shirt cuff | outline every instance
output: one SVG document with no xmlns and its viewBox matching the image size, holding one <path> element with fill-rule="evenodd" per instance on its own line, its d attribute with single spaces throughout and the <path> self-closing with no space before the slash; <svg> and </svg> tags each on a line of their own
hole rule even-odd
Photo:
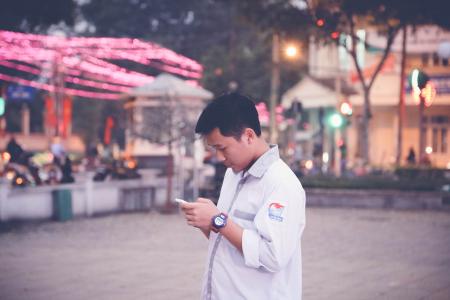
<svg viewBox="0 0 450 300">
<path fill-rule="evenodd" d="M 242 242 L 242 247 L 245 264 L 249 267 L 255 268 L 259 268 L 261 265 L 259 261 L 259 246 L 260 238 L 258 234 L 254 231 L 253 231 L 246 229 L 243 231 Z"/>
</svg>

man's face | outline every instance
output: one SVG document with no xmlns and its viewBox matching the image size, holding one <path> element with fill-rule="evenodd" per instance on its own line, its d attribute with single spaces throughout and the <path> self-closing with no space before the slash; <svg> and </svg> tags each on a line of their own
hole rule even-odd
<svg viewBox="0 0 450 300">
<path fill-rule="evenodd" d="M 253 155 L 251 144 L 246 137 L 244 133 L 239 140 L 233 137 L 223 136 L 218 128 L 215 128 L 212 132 L 205 136 L 206 141 L 207 145 L 214 149 L 217 159 L 221 162 L 227 167 L 231 168 L 236 173 L 241 171 L 246 168 L 251 162 Z"/>
</svg>

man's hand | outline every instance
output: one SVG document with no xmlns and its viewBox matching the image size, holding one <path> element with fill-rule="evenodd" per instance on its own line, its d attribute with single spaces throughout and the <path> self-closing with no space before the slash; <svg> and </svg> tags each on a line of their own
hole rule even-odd
<svg viewBox="0 0 450 300">
<path fill-rule="evenodd" d="M 199 228 L 205 231 L 211 231 L 211 221 L 212 217 L 220 213 L 218 209 L 211 200 L 204 198 L 198 198 L 196 202 L 192 203 L 187 203 L 181 204 L 181 208 L 185 215 L 188 224 L 195 227 Z"/>
<path fill-rule="evenodd" d="M 211 221 L 214 216 L 220 214 L 219 210 L 214 204 L 211 200 L 203 198 L 198 198 L 196 202 L 192 203 L 184 203 L 180 204 L 180 206 L 185 215 L 188 224 L 195 227 L 199 228 L 204 234 L 208 239 L 210 231 L 219 232 L 211 226 Z M 220 233 L 229 241 L 242 253 L 242 243 L 243 229 L 229 218 L 226 226 L 220 229 Z"/>
</svg>

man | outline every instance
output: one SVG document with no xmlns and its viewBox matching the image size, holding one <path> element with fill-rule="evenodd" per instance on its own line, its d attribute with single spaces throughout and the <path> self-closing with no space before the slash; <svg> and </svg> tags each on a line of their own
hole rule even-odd
<svg viewBox="0 0 450 300">
<path fill-rule="evenodd" d="M 22 155 L 24 154 L 24 150 L 23 149 L 17 142 L 14 136 L 12 136 L 9 141 L 6 147 L 6 151 L 10 154 L 10 162 L 13 163 L 20 163 L 21 161 Z"/>
<path fill-rule="evenodd" d="M 204 137 L 205 141 L 216 153 L 217 158 L 228 168 L 223 182 L 217 208 L 210 199 L 200 198 L 194 203 L 180 204 L 189 225 L 197 227 L 209 238 L 208 257 L 202 292 L 202 299 L 277 299 L 301 299 L 301 237 L 305 224 L 305 194 L 300 182 L 290 169 L 279 157 L 277 145 L 269 146 L 261 136 L 261 130 L 257 112 L 254 104 L 249 98 L 235 93 L 219 96 L 205 108 L 199 119 L 195 131 Z"/>
</svg>

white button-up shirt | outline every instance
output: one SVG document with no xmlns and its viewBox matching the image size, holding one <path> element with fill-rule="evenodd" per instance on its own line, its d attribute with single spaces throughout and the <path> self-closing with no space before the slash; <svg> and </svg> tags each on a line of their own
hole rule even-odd
<svg viewBox="0 0 450 300">
<path fill-rule="evenodd" d="M 202 299 L 226 300 L 251 299 L 260 300 L 267 299 L 280 300 L 289 299 L 296 300 L 301 299 L 302 283 L 301 238 L 305 225 L 305 194 L 300 182 L 291 170 L 280 158 L 277 145 L 272 147 L 256 161 L 247 172 L 234 173 L 230 168 L 226 171 L 218 203 L 219 211 L 227 212 L 232 220 L 244 229 L 242 239 L 243 254 L 225 238 L 220 234 L 210 232 L 207 266 L 204 278 L 202 294 Z"/>
</svg>

